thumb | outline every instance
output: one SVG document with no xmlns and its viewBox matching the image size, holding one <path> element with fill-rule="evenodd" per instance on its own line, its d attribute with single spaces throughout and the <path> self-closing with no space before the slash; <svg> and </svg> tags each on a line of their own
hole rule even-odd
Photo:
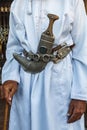
<svg viewBox="0 0 87 130">
<path fill-rule="evenodd" d="M 9 93 L 9 96 L 8 98 L 10 105 L 12 101 L 12 99 L 14 95 L 17 90 L 14 88 L 12 88 Z"/>
<path fill-rule="evenodd" d="M 68 113 L 67 111 L 67 116 L 70 117 L 73 113 L 74 105 L 73 107 L 72 101 L 69 106 Z"/>
</svg>

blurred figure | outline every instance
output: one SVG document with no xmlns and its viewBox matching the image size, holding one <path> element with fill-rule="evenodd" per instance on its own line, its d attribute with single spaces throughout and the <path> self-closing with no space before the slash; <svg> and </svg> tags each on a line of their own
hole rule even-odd
<svg viewBox="0 0 87 130">
<path fill-rule="evenodd" d="M 83 0 L 14 0 L 11 6 L 10 19 L 10 28 L 8 41 L 7 45 L 6 56 L 7 59 L 2 71 L 2 86 L 4 97 L 11 106 L 10 118 L 9 125 L 9 130 L 84 130 L 84 113 L 86 109 L 87 93 L 87 44 L 86 15 Z M 47 16 L 51 19 L 50 25 Z M 53 25 L 53 33 L 52 30 L 52 23 Z M 40 67 L 36 66 L 39 65 Z"/>
</svg>

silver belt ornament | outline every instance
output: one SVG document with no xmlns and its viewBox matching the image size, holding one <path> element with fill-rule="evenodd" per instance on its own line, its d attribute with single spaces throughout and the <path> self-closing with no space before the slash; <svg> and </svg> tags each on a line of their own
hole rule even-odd
<svg viewBox="0 0 87 130">
<path fill-rule="evenodd" d="M 19 54 L 15 53 L 13 54 L 14 58 L 18 61 L 26 72 L 29 72 L 34 74 L 40 72 L 44 69 L 45 69 L 46 66 L 48 62 L 53 61 L 54 63 L 58 63 L 60 61 L 65 57 L 66 57 L 71 50 L 72 49 L 72 45 L 70 46 L 69 47 L 66 43 L 56 46 L 58 47 L 53 48 L 53 44 L 55 39 L 52 31 L 53 29 L 53 25 L 54 21 L 58 19 L 59 17 L 53 14 L 48 14 L 49 22 L 49 23 L 48 27 L 46 31 L 42 33 L 41 38 L 39 44 L 37 53 L 35 55 L 34 53 L 30 51 L 31 52 L 27 52 L 25 49 L 23 53 L 24 53 L 24 56 L 22 56 Z"/>
</svg>

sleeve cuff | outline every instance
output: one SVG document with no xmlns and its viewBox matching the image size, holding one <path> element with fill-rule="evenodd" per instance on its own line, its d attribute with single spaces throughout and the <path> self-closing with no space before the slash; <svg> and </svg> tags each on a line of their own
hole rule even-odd
<svg viewBox="0 0 87 130">
<path fill-rule="evenodd" d="M 79 95 L 72 94 L 71 97 L 71 99 L 75 99 L 80 100 L 87 101 L 87 94 L 86 96 L 82 95 L 77 94 Z"/>
</svg>

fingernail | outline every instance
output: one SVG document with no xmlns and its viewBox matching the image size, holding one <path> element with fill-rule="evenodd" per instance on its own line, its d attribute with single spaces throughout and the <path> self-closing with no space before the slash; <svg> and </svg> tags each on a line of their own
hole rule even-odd
<svg viewBox="0 0 87 130">
<path fill-rule="evenodd" d="M 9 101 L 11 101 L 11 97 L 9 97 Z"/>
<path fill-rule="evenodd" d="M 68 114 L 67 112 L 67 116 L 70 116 L 69 112 Z"/>
</svg>

